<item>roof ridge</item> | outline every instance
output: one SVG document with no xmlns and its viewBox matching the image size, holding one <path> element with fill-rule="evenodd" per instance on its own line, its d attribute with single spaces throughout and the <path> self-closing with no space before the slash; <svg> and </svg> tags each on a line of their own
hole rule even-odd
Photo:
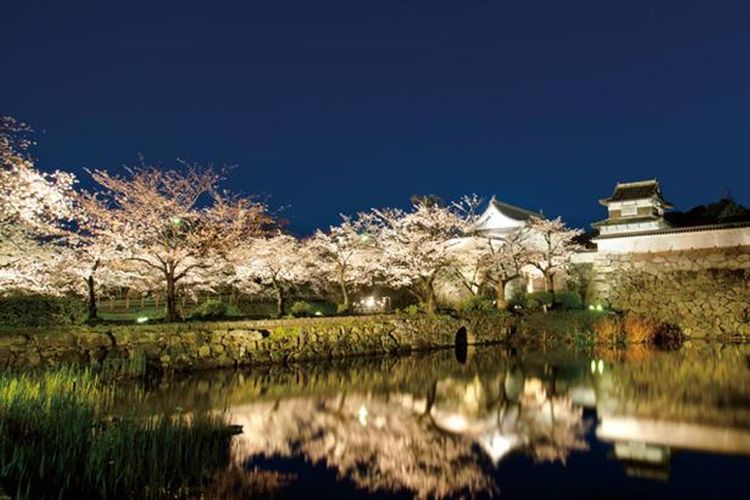
<svg viewBox="0 0 750 500">
<path fill-rule="evenodd" d="M 499 200 L 493 195 L 491 202 L 496 204 L 503 205 L 509 208 L 536 215 L 541 215 L 541 212 L 534 211 L 505 202 Z"/>
<path fill-rule="evenodd" d="M 653 179 L 641 180 L 637 181 L 623 182 L 617 181 L 616 186 L 616 187 L 625 186 L 643 185 L 650 184 L 659 184 L 659 183 L 658 179 Z"/>
</svg>

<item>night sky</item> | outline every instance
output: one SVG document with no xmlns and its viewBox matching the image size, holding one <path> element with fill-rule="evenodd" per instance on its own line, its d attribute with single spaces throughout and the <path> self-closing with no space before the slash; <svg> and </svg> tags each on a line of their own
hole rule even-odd
<svg viewBox="0 0 750 500">
<path fill-rule="evenodd" d="M 6 0 L 0 10 L 0 111 L 32 124 L 40 132 L 35 153 L 43 168 L 64 168 L 84 175 L 83 167 L 117 169 L 144 154 L 149 160 L 172 164 L 175 159 L 237 164 L 226 186 L 241 193 L 267 194 L 273 208 L 285 207 L 294 231 L 302 233 L 336 222 L 338 215 L 376 206 L 407 205 L 411 193 L 433 193 L 449 199 L 471 192 L 561 216 L 573 225 L 584 226 L 605 216 L 596 199 L 609 195 L 615 182 L 657 177 L 661 180 L 665 196 L 680 209 L 715 200 L 729 191 L 739 203 L 750 204 L 750 1 L 622 0 L 389 1 L 385 0 L 200 2 L 60 1 Z"/>
</svg>

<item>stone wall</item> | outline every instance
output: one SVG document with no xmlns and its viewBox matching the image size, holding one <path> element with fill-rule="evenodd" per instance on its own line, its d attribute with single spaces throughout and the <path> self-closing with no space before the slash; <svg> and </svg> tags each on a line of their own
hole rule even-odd
<svg viewBox="0 0 750 500">
<path fill-rule="evenodd" d="M 593 271 L 587 299 L 589 303 L 602 303 L 616 310 L 631 311 L 679 325 L 686 334 L 695 337 L 750 337 L 750 247 L 739 247 L 648 253 L 596 253 L 592 259 Z"/>
<path fill-rule="evenodd" d="M 179 371 L 247 365 L 288 362 L 423 350 L 454 346 L 457 331 L 463 327 L 467 329 L 469 344 L 501 342 L 506 339 L 509 326 L 506 320 L 490 317 L 460 319 L 448 316 L 399 315 L 395 316 L 379 316 L 212 323 L 192 323 L 121 326 L 108 326 L 7 331 L 0 334 L 0 368 L 26 368 L 40 366 L 54 366 L 66 363 L 102 363 L 108 358 L 130 358 L 137 353 L 145 355 L 149 365 L 162 369 Z"/>
</svg>

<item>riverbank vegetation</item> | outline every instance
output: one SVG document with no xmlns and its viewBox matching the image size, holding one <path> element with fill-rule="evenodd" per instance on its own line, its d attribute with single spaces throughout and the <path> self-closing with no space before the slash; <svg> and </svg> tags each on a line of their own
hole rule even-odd
<svg viewBox="0 0 750 500">
<path fill-rule="evenodd" d="M 607 311 L 585 310 L 561 310 L 550 313 L 536 312 L 519 317 L 513 342 L 524 344 L 535 344 L 541 346 L 556 344 L 563 344 L 576 347 L 601 346 L 618 349 L 638 345 L 644 345 L 662 349 L 674 349 L 679 347 L 685 339 L 684 335 L 677 326 L 633 313 L 619 314 Z"/>
<path fill-rule="evenodd" d="M 113 378 L 86 368 L 62 367 L 54 370 L 23 373 L 0 372 L 0 485 L 15 498 L 190 498 L 210 479 L 213 472 L 227 465 L 230 434 L 221 416 L 202 414 L 182 414 L 178 408 L 169 414 L 154 415 L 140 414 L 134 407 L 124 411 L 116 406 L 120 390 Z"/>
</svg>

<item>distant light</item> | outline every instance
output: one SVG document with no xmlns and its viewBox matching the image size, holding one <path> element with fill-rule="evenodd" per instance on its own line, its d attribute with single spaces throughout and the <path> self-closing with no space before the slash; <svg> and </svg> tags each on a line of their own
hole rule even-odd
<svg viewBox="0 0 750 500">
<path fill-rule="evenodd" d="M 365 406 L 363 403 L 359 408 L 357 416 L 359 422 L 362 426 L 366 426 L 367 424 L 368 411 Z"/>
<path fill-rule="evenodd" d="M 596 306 L 596 310 L 600 312 L 604 310 L 603 306 L 601 305 L 603 304 L 599 304 Z"/>
<path fill-rule="evenodd" d="M 450 432 L 457 433 L 465 432 L 468 426 L 468 422 L 464 416 L 457 414 L 452 414 L 441 420 L 441 428 Z"/>
<path fill-rule="evenodd" d="M 145 317 L 140 317 L 136 319 L 136 322 L 140 324 L 145 323 L 149 321 L 149 317 L 147 317 L 143 316 Z"/>
<path fill-rule="evenodd" d="M 590 369 L 592 374 L 595 374 L 597 365 L 595 360 L 592 360 L 590 365 Z"/>
<path fill-rule="evenodd" d="M 323 316 L 323 313 L 320 311 L 315 311 L 314 315 L 317 316 Z"/>
<path fill-rule="evenodd" d="M 598 371 L 600 375 L 602 375 L 604 370 L 604 364 L 602 359 L 601 358 L 598 362 Z"/>
<path fill-rule="evenodd" d="M 365 306 L 369 308 L 374 308 L 376 304 L 376 300 L 374 296 L 370 296 L 365 299 Z"/>
<path fill-rule="evenodd" d="M 588 306 L 588 309 L 592 311 L 596 309 L 596 307 L 592 304 Z"/>
</svg>

